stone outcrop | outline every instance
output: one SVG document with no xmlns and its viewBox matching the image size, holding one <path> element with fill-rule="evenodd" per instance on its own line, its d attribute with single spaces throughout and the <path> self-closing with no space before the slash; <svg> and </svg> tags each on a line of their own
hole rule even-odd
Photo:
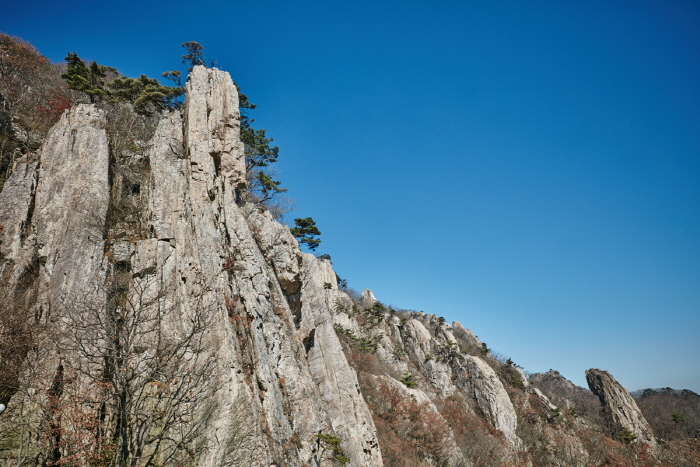
<svg viewBox="0 0 700 467">
<path fill-rule="evenodd" d="M 23 163 L 17 168 L 6 182 L 0 196 L 0 218 L 4 221 L 3 228 L 0 232 L 0 258 L 8 260 L 16 260 L 20 258 L 20 249 L 22 245 L 22 236 L 27 234 L 29 228 L 31 203 L 36 185 L 37 170 L 37 163 Z M 8 269 L 10 264 L 3 262 L 2 269 Z"/>
<path fill-rule="evenodd" d="M 636 436 L 636 442 L 649 444 L 653 451 L 657 451 L 657 444 L 651 428 L 632 397 L 614 378 L 610 373 L 597 369 L 588 369 L 586 373 L 587 382 L 591 391 L 599 398 L 604 410 L 605 415 L 612 425 L 614 436 L 619 436 L 621 430 L 627 430 Z"/>
<path fill-rule="evenodd" d="M 492 368 L 485 362 L 478 357 L 466 356 L 467 363 L 466 369 L 471 376 L 470 383 L 470 390 L 475 400 L 481 409 L 491 420 L 494 426 L 502 432 L 510 444 L 514 447 L 519 447 L 520 441 L 516 434 L 517 422 L 517 415 L 510 399 L 500 380 Z"/>
<path fill-rule="evenodd" d="M 500 377 L 496 373 L 491 365 L 500 366 L 504 365 L 492 358 L 468 354 L 481 353 L 481 342 L 467 329 L 455 322 L 452 327 L 435 315 L 415 312 L 406 312 L 392 317 L 388 316 L 377 325 L 366 327 L 344 324 L 355 321 L 348 308 L 336 313 L 335 321 L 359 336 L 369 340 L 376 339 L 378 347 L 375 353 L 387 367 L 394 367 L 399 373 L 420 374 L 419 385 L 421 392 L 436 400 L 443 400 L 454 396 L 469 401 L 473 406 L 473 410 L 482 413 L 490 425 L 502 433 L 509 449 L 517 451 L 523 447 L 516 433 L 518 422 L 516 411 Z M 369 289 L 364 289 L 359 306 L 371 315 L 376 308 L 377 300 Z M 397 347 L 406 354 L 405 358 L 396 358 Z M 484 358 L 489 358 L 492 363 L 488 363 Z"/>
<path fill-rule="evenodd" d="M 77 105 L 51 131 L 36 163 L 21 165 L 7 182 L 0 197 L 2 273 L 11 292 L 28 267 L 38 263 L 38 294 L 26 314 L 62 323 L 69 335 L 78 318 L 89 324 L 95 313 L 110 309 L 114 283 L 120 286 L 123 303 L 142 319 L 133 323 L 144 361 L 143 373 L 163 339 L 181 343 L 180 363 L 161 366 L 144 387 L 184 391 L 198 419 L 183 414 L 169 418 L 178 433 L 194 433 L 186 442 L 200 441 L 198 466 L 267 465 L 273 460 L 292 466 L 326 466 L 332 462 L 316 438 L 317 434 L 337 435 L 352 467 L 383 465 L 374 423 L 358 389 L 357 377 L 346 361 L 333 327 L 332 308 L 338 296 L 350 299 L 337 289 L 336 277 L 328 261 L 302 254 L 289 228 L 274 221 L 269 214 L 241 201 L 246 184 L 245 161 L 239 135 L 238 93 L 227 72 L 196 66 L 189 78 L 184 112 L 165 113 L 155 131 L 146 154 L 149 168 L 139 190 L 140 212 L 131 218 L 146 219 L 146 228 L 129 229 L 127 218 L 116 219 L 120 229 L 108 228 L 111 197 L 110 158 L 104 113 L 93 106 Z M 39 413 L 46 401 L 29 395 L 46 392 L 57 367 L 92 369 L 81 349 L 71 350 L 73 341 L 42 350 L 41 381 L 11 397 L 0 423 L 12 423 L 28 412 Z M 15 450 L 38 445 L 42 434 L 41 419 L 35 418 L 28 432 L 34 439 L 13 439 Z M 163 462 L 177 454 L 176 445 L 165 440 L 154 455 Z M 100 330 L 79 335 L 83 342 L 99 342 Z M 82 391 L 91 379 L 82 379 Z"/>
<path fill-rule="evenodd" d="M 530 376 L 530 381 L 534 384 L 547 389 L 550 393 L 560 394 L 564 397 L 570 396 L 581 391 L 582 388 L 577 387 L 570 381 L 565 378 L 556 370 L 551 370 L 545 373 L 535 373 Z"/>
</svg>

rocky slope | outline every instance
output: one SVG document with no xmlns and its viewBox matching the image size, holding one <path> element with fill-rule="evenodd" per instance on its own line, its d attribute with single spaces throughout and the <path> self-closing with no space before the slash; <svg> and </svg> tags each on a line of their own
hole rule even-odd
<svg viewBox="0 0 700 467">
<path fill-rule="evenodd" d="M 0 383 L 0 396 L 7 409 L 0 417 L 0 465 L 107 465 L 118 457 L 130 465 L 187 465 L 210 466 L 267 465 L 274 461 L 287 466 L 484 465 L 598 465 L 608 454 L 594 417 L 576 416 L 574 404 L 559 407 L 529 382 L 517 365 L 497 361 L 473 333 L 456 322 L 449 325 L 435 315 L 388 309 L 367 289 L 357 301 L 340 289 L 330 261 L 302 252 L 289 229 L 247 198 L 244 148 L 239 137 L 238 93 L 227 72 L 196 66 L 189 77 L 184 110 L 164 114 L 154 129 L 146 153 L 126 156 L 114 150 L 114 135 L 105 131 L 109 116 L 93 105 L 75 105 L 52 130 L 38 154 L 17 166 L 0 195 L 0 273 L 5 317 L 15 316 L 33 332 L 6 318 L 0 326 L 4 336 L 20 335 L 24 340 L 2 355 L 4 364 L 16 370 Z M 620 419 L 634 418 L 634 409 L 615 383 L 608 380 L 601 391 L 605 407 L 615 407 Z M 638 438 L 653 445 L 653 434 L 640 428 Z"/>
</svg>

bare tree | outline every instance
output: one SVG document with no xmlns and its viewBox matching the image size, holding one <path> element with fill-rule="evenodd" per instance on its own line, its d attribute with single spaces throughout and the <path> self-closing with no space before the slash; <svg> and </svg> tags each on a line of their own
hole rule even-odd
<svg viewBox="0 0 700 467">
<path fill-rule="evenodd" d="M 94 296 L 63 305 L 64 322 L 58 345 L 62 353 L 69 356 L 64 363 L 66 367 L 64 374 L 71 372 L 71 379 L 64 376 L 60 382 L 61 393 L 56 396 L 65 402 L 67 393 L 84 397 L 82 407 L 90 407 L 103 423 L 89 426 L 98 443 L 113 443 L 113 450 L 102 457 L 103 465 L 124 466 L 159 465 L 195 465 L 200 430 L 212 411 L 205 399 L 214 391 L 214 359 L 206 350 L 205 341 L 211 322 L 210 313 L 197 307 L 186 313 L 166 298 L 165 291 L 158 286 L 155 274 L 134 278 L 130 272 L 117 270 L 106 289 L 99 288 Z M 68 408 L 60 407 L 63 414 L 77 411 L 68 404 Z M 75 433 L 80 427 L 66 426 Z M 67 384 L 73 384 L 71 391 L 67 390 Z"/>
<path fill-rule="evenodd" d="M 262 460 L 265 456 L 265 449 L 261 442 L 262 436 L 259 425 L 255 422 L 259 419 L 252 411 L 250 402 L 246 401 L 244 397 L 239 396 L 236 402 L 233 404 L 234 408 L 230 421 L 230 429 L 228 429 L 224 440 L 225 448 L 221 467 L 233 467 L 254 465 L 258 464 L 262 465 Z"/>
</svg>

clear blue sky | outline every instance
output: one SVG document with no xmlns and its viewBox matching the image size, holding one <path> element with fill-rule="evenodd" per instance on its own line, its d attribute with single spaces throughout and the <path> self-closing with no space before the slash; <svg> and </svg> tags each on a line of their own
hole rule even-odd
<svg viewBox="0 0 700 467">
<path fill-rule="evenodd" d="M 60 62 L 69 50 L 134 76 L 181 68 L 179 43 L 195 39 L 259 107 L 252 115 L 280 147 L 279 177 L 300 208 L 289 217 L 313 217 L 323 233 L 319 253 L 331 254 L 336 271 L 355 289 L 370 288 L 381 301 L 395 306 L 431 312 L 463 323 L 494 349 L 534 372 L 556 369 L 579 385 L 585 386 L 584 370 L 593 367 L 609 370 L 628 389 L 669 386 L 700 391 L 700 8 L 698 1 L 435 1 L 160 1 L 0 1 L 0 30 L 29 40 L 50 59 Z"/>
</svg>

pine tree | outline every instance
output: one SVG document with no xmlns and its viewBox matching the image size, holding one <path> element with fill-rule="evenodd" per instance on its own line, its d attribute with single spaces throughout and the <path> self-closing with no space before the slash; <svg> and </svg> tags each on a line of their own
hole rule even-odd
<svg viewBox="0 0 700 467">
<path fill-rule="evenodd" d="M 76 52 L 68 54 L 65 58 L 67 62 L 67 72 L 61 75 L 71 89 L 77 90 L 87 94 L 91 103 L 97 102 L 103 98 L 109 97 L 109 93 L 104 87 L 104 83 L 102 79 L 106 74 L 106 67 L 93 62 L 89 67 L 78 57 Z"/>
<path fill-rule="evenodd" d="M 298 218 L 294 219 L 296 227 L 291 229 L 292 235 L 297 238 L 300 244 L 304 244 L 312 251 L 316 249 L 322 240 L 314 237 L 322 235 L 317 227 L 314 220 L 310 217 L 306 218 Z"/>
<path fill-rule="evenodd" d="M 112 98 L 117 101 L 125 101 L 134 103 L 134 109 L 137 113 L 149 115 L 155 111 L 179 107 L 179 102 L 175 100 L 184 92 L 181 87 L 170 87 L 161 85 L 156 79 L 150 78 L 142 74 L 139 78 L 118 78 L 108 83 Z"/>
<path fill-rule="evenodd" d="M 191 72 L 194 66 L 201 65 L 205 65 L 202 53 L 203 47 L 198 43 L 194 41 L 187 41 L 189 42 L 182 43 L 180 47 L 185 47 L 187 51 L 187 54 L 183 55 L 182 58 L 183 59 L 182 63 L 189 63 L 188 72 Z"/>
</svg>

